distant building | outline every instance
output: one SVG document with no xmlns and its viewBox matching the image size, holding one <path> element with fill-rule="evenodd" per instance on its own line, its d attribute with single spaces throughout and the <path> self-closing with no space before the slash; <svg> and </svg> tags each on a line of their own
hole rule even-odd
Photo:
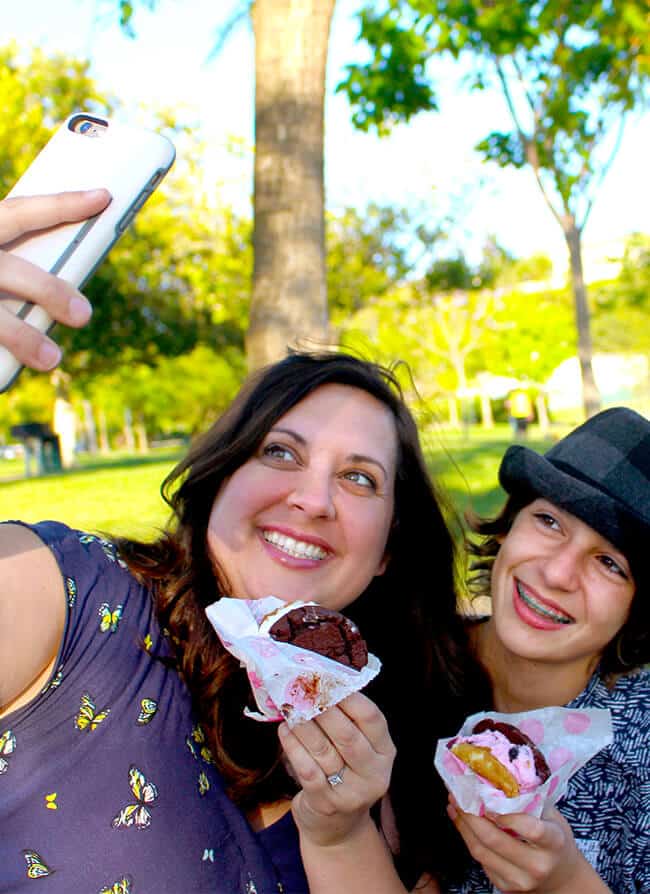
<svg viewBox="0 0 650 894">
<path fill-rule="evenodd" d="M 650 397 L 650 368 L 647 356 L 639 354 L 626 355 L 616 354 L 594 354 L 592 361 L 595 380 L 604 405 L 646 403 Z M 545 384 L 550 413 L 582 407 L 581 377 L 578 357 L 571 357 L 561 363 L 553 372 Z"/>
</svg>

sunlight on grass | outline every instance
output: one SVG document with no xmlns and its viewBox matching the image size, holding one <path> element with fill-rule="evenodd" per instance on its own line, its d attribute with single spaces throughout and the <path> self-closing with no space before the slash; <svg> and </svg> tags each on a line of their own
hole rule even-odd
<svg viewBox="0 0 650 894">
<path fill-rule="evenodd" d="M 154 536 L 157 529 L 164 525 L 169 513 L 159 493 L 160 484 L 175 462 L 168 460 L 137 465 L 120 465 L 89 470 L 71 471 L 62 474 L 16 481 L 0 485 L 0 516 L 32 522 L 48 519 L 59 520 L 79 529 L 146 538 Z"/>
<path fill-rule="evenodd" d="M 142 457 L 119 455 L 104 459 L 85 458 L 83 467 L 60 474 L 0 482 L 0 519 L 20 519 L 31 522 L 47 519 L 55 519 L 84 530 L 150 538 L 165 524 L 169 514 L 159 494 L 160 483 L 183 453 L 167 451 Z M 493 514 L 500 508 L 504 495 L 498 485 L 497 474 L 499 462 L 506 448 L 512 443 L 505 425 L 496 432 L 473 430 L 470 437 L 458 434 L 426 432 L 422 437 L 429 465 L 436 480 L 449 496 L 454 507 L 461 514 L 469 505 L 482 514 Z M 14 461 L 0 461 L 0 479 L 22 474 L 22 464 Z M 546 449 L 551 443 L 532 439 L 527 444 L 540 452 Z"/>
</svg>

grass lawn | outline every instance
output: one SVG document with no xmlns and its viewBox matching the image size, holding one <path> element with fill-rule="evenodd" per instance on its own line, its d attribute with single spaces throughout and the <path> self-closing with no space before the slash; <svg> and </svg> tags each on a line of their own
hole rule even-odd
<svg viewBox="0 0 650 894">
<path fill-rule="evenodd" d="M 63 521 L 72 526 L 85 530 L 147 538 L 153 535 L 157 527 L 164 526 L 168 512 L 159 492 L 161 482 L 182 454 L 176 451 L 152 451 L 148 456 L 117 456 L 86 463 L 79 468 L 61 473 L 0 483 L 0 518 L 5 519 L 13 518 L 31 522 L 48 519 Z M 0 480 L 7 475 L 6 461 L 0 460 Z M 22 464 L 18 464 L 18 475 L 22 470 Z M 15 465 L 11 473 L 16 474 Z"/>
<path fill-rule="evenodd" d="M 0 518 L 33 521 L 55 519 L 85 530 L 148 538 L 165 523 L 168 513 L 159 493 L 160 484 L 183 451 L 156 450 L 145 456 L 116 455 L 96 460 L 84 459 L 80 468 L 37 478 L 16 478 L 23 473 L 22 460 L 0 460 Z M 473 428 L 471 435 L 425 432 L 423 439 L 431 469 L 436 479 L 448 493 L 454 506 L 461 513 L 469 504 L 480 513 L 488 514 L 497 510 L 504 498 L 496 480 L 499 460 L 511 442 L 508 428 L 504 426 L 488 433 Z M 537 439 L 533 428 L 528 445 L 538 450 L 546 450 L 551 443 Z"/>
</svg>

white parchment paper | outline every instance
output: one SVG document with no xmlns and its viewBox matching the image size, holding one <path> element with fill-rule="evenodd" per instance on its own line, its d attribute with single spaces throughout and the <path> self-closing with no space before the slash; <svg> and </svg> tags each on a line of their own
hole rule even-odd
<svg viewBox="0 0 650 894">
<path fill-rule="evenodd" d="M 613 741 L 612 720 L 608 709 L 575 709 L 559 707 L 548 707 L 533 711 L 509 714 L 490 712 L 475 714 L 468 718 L 457 735 L 468 736 L 480 719 L 489 718 L 516 726 L 532 740 L 543 754 L 551 772 L 549 779 L 535 790 L 510 798 L 473 772 L 449 750 L 448 746 L 456 737 L 439 740 L 435 755 L 435 766 L 463 811 L 476 815 L 482 815 L 487 811 L 498 814 L 525 812 L 540 817 L 545 806 L 554 804 L 565 794 L 569 778 L 599 751 Z"/>
<path fill-rule="evenodd" d="M 318 654 L 286 643 L 277 642 L 260 630 L 260 623 L 267 614 L 285 605 L 282 600 L 271 596 L 258 600 L 246 600 L 224 597 L 206 608 L 206 614 L 225 648 L 235 656 L 246 669 L 259 711 L 243 710 L 248 716 L 261 721 L 285 721 L 291 726 L 311 719 L 339 702 L 348 695 L 363 688 L 380 672 L 381 664 L 374 655 L 369 655 L 368 664 L 360 671 Z"/>
</svg>

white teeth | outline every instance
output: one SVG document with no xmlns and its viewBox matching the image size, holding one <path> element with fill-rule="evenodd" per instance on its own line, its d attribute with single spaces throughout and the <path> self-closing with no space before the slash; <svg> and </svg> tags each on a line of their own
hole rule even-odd
<svg viewBox="0 0 650 894">
<path fill-rule="evenodd" d="M 572 623 L 572 619 L 566 615 L 561 615 L 535 601 L 523 588 L 518 582 L 516 585 L 519 596 L 526 605 L 538 614 L 555 622 L 563 624 L 568 624 Z"/>
<path fill-rule="evenodd" d="M 314 544 L 296 540 L 288 536 L 275 531 L 263 531 L 262 534 L 265 540 L 288 554 L 297 558 L 303 558 L 319 560 L 326 558 L 327 552 L 322 548 Z"/>
</svg>

